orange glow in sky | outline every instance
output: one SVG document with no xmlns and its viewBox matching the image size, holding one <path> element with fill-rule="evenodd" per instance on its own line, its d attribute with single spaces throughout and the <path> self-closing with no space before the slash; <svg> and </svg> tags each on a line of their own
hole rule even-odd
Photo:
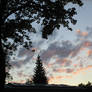
<svg viewBox="0 0 92 92">
<path fill-rule="evenodd" d="M 92 50 L 88 50 L 88 53 L 87 51 L 88 56 L 92 55 Z"/>
<path fill-rule="evenodd" d="M 67 84 L 71 85 L 75 84 L 73 85 L 78 85 L 80 81 L 80 83 L 81 83 L 84 77 L 84 84 L 88 82 L 87 80 L 89 77 L 89 81 L 90 80 L 92 76 L 91 71 L 92 73 L 92 65 L 90 65 L 87 67 L 78 69 L 74 72 L 69 75 L 62 76 L 58 76 L 50 77 L 48 82 L 50 83 L 48 84 Z M 91 81 L 92 81 L 92 80 L 91 79 Z M 73 84 L 71 84 L 71 83 L 72 83 Z"/>
</svg>

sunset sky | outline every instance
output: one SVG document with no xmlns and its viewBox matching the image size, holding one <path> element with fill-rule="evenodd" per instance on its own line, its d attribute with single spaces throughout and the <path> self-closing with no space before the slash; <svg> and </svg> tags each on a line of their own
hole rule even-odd
<svg viewBox="0 0 92 92">
<path fill-rule="evenodd" d="M 36 59 L 38 54 L 41 56 L 42 62 L 44 65 L 49 84 L 64 84 L 73 85 L 77 85 L 81 83 L 87 83 L 88 81 L 92 82 L 92 11 L 92 0 L 81 0 L 85 3 L 84 4 L 82 7 L 78 7 L 76 4 L 78 14 L 75 17 L 76 20 L 77 18 L 77 24 L 75 25 L 70 25 L 73 29 L 73 31 L 66 30 L 68 29 L 61 26 L 59 30 L 55 29 L 54 33 L 52 35 L 51 34 L 47 40 L 41 38 L 41 32 L 38 31 L 42 29 L 41 28 L 40 24 L 33 23 L 33 26 L 36 27 L 37 31 L 37 34 L 31 34 L 30 36 L 32 40 L 33 48 L 31 48 L 28 50 L 24 49 L 26 48 L 21 48 L 17 51 L 16 52 L 16 56 L 12 56 L 16 58 L 14 59 L 12 58 L 10 62 L 12 66 L 10 73 L 11 74 L 13 78 L 12 82 L 23 83 L 29 78 L 31 79 L 33 74 L 34 74 L 34 70 Z M 32 49 L 35 49 L 35 52 L 32 52 Z M 69 7 L 68 5 L 65 7 Z"/>
</svg>

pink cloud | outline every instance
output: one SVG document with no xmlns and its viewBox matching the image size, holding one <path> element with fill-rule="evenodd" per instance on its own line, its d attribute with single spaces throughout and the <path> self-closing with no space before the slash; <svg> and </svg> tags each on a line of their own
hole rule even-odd
<svg viewBox="0 0 92 92">
<path fill-rule="evenodd" d="M 90 41 L 85 41 L 83 45 L 85 47 L 87 47 L 92 46 L 92 42 Z"/>
<path fill-rule="evenodd" d="M 75 74 L 74 75 L 79 73 L 85 70 L 92 69 L 92 65 L 89 65 L 89 66 L 82 68 L 82 67 L 78 69 L 74 72 L 71 74 Z"/>
<path fill-rule="evenodd" d="M 77 31 L 76 29 L 76 33 L 79 34 L 82 32 L 78 29 Z"/>
<path fill-rule="evenodd" d="M 88 36 L 88 32 L 82 32 L 78 29 L 76 32 L 78 35 L 83 36 Z"/>
<path fill-rule="evenodd" d="M 88 50 L 87 52 L 88 56 L 92 55 L 92 50 Z"/>
<path fill-rule="evenodd" d="M 77 75 L 75 74 L 78 74 L 83 71 L 85 71 L 89 69 L 92 69 L 92 65 L 89 65 L 89 66 L 82 68 L 77 69 L 76 71 L 71 73 L 71 75 L 59 76 L 61 75 L 57 76 L 50 76 L 48 82 L 50 84 L 61 84 L 63 82 L 59 80 L 64 79 L 69 79 L 74 78 L 72 77 Z M 62 69 L 58 70 L 61 71 L 62 71 Z M 65 71 L 66 71 L 66 70 L 65 69 Z"/>
</svg>

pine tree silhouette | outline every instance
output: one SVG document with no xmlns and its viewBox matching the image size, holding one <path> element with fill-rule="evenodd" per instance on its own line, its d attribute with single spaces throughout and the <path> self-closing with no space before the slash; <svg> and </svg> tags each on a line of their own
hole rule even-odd
<svg viewBox="0 0 92 92">
<path fill-rule="evenodd" d="M 39 55 L 38 55 L 36 63 L 35 74 L 33 76 L 33 83 L 36 84 L 48 84 L 47 77 L 45 75 L 45 71 L 42 64 L 41 60 Z"/>
</svg>

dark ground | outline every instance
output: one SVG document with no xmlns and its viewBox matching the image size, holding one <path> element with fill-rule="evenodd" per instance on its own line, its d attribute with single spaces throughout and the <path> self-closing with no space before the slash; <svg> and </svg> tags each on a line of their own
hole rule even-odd
<svg viewBox="0 0 92 92">
<path fill-rule="evenodd" d="M 4 91 L 7 92 L 15 92 L 13 91 L 18 92 L 35 92 L 33 91 L 38 92 L 42 92 L 40 91 L 45 92 L 43 91 L 49 92 L 47 91 L 54 92 L 52 91 L 59 92 L 63 92 L 67 91 L 66 92 L 71 91 L 75 92 L 74 91 L 80 92 L 78 91 L 83 92 L 85 92 L 83 91 L 88 92 L 88 90 L 91 92 L 92 92 L 92 87 L 84 87 L 86 88 L 74 86 L 60 85 L 39 85 L 33 86 L 35 85 L 27 86 L 28 85 L 25 86 L 21 85 L 23 86 L 16 85 L 12 85 L 10 86 L 5 86 L 5 87 Z"/>
</svg>

